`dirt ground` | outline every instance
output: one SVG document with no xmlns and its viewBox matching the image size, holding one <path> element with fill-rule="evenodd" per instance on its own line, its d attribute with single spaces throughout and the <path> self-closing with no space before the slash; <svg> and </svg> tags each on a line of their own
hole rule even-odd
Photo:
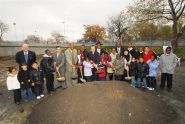
<svg viewBox="0 0 185 124">
<path fill-rule="evenodd" d="M 149 91 L 145 92 L 140 89 L 138 89 L 131 87 L 125 82 L 97 82 L 74 86 L 65 90 L 59 90 L 52 94 L 50 96 L 46 95 L 45 99 L 37 101 L 33 96 L 33 100 L 27 103 L 21 103 L 20 105 L 16 105 L 13 103 L 12 92 L 7 91 L 6 84 L 6 73 L 7 67 L 13 65 L 17 65 L 13 59 L 6 58 L 8 59 L 1 59 L 0 68 L 0 124 L 28 124 L 26 123 L 35 124 L 55 124 L 59 123 L 64 124 L 185 124 L 185 85 L 184 81 L 185 77 L 185 62 L 182 63 L 180 67 L 177 67 L 175 72 L 173 84 L 173 92 L 162 91 L 158 88 L 157 90 L 153 92 Z M 19 109 L 24 107 L 24 112 L 20 114 Z"/>
<path fill-rule="evenodd" d="M 29 123 L 31 124 L 35 123 L 40 124 L 45 124 L 50 123 L 55 124 L 59 123 L 64 124 L 137 124 L 169 124 L 173 124 L 177 118 L 177 114 L 173 108 L 165 103 L 158 97 L 150 93 L 146 93 L 140 90 L 135 89 L 129 86 L 124 82 L 97 82 L 93 83 L 87 83 L 89 84 L 73 87 L 72 87 L 64 91 L 59 92 L 50 98 L 45 100 L 41 103 L 33 108 L 33 110 L 29 118 Z"/>
</svg>

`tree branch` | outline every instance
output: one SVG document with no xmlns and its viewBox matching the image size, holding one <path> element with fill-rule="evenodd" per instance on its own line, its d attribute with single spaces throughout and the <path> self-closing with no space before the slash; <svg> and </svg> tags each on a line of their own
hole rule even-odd
<svg viewBox="0 0 185 124">
<path fill-rule="evenodd" d="M 184 34 L 185 30 L 185 25 L 184 25 L 181 30 L 178 34 L 177 37 L 179 38 Z"/>
<path fill-rule="evenodd" d="M 185 5 L 184 5 L 180 13 L 179 14 L 178 16 L 177 14 L 177 20 L 180 18 L 183 13 L 185 9 Z"/>
<path fill-rule="evenodd" d="M 176 17 L 175 9 L 174 8 L 172 0 L 168 0 L 169 5 L 171 9 L 173 18 L 175 19 Z"/>
</svg>

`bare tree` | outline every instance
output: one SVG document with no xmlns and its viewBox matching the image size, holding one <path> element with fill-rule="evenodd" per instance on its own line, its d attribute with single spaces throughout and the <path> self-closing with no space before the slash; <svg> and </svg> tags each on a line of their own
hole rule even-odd
<svg viewBox="0 0 185 124">
<path fill-rule="evenodd" d="M 28 35 L 26 39 L 23 41 L 26 43 L 31 43 L 29 44 L 34 43 L 41 43 L 42 39 L 38 36 L 32 35 Z"/>
<path fill-rule="evenodd" d="M 3 41 L 3 37 L 4 33 L 6 33 L 9 29 L 8 25 L 1 21 L 0 22 L 0 41 Z"/>
<path fill-rule="evenodd" d="M 54 39 L 54 42 L 58 43 L 56 44 L 61 43 L 66 41 L 66 40 L 64 36 L 60 33 L 55 31 L 56 32 L 52 32 L 51 35 Z"/>
<path fill-rule="evenodd" d="M 114 42 L 121 40 L 122 40 L 122 37 L 124 32 L 128 25 L 128 19 L 126 18 L 126 14 L 124 12 L 123 10 L 122 12 L 117 15 L 118 16 L 110 17 L 107 23 L 107 27 L 109 34 L 111 38 Z"/>
<path fill-rule="evenodd" d="M 185 19 L 184 18 L 185 11 L 184 13 L 185 7 L 185 0 L 137 0 L 134 4 L 129 7 L 129 11 L 132 16 L 134 16 L 137 21 L 146 21 L 150 20 L 165 21 L 169 23 L 172 23 L 172 44 L 175 47 L 177 47 L 179 38 L 182 36 L 185 31 L 185 25 L 184 25 L 179 28 L 178 25 L 178 24 L 181 19 Z"/>
</svg>

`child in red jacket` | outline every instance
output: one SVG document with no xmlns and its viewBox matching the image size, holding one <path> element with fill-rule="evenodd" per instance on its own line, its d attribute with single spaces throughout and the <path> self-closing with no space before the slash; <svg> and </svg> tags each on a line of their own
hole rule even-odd
<svg viewBox="0 0 185 124">
<path fill-rule="evenodd" d="M 145 46 L 144 48 L 144 52 L 142 58 L 143 56 L 144 62 L 149 63 L 150 63 L 151 59 L 152 55 L 153 57 L 153 52 L 150 50 L 148 46 Z"/>
<path fill-rule="evenodd" d="M 105 81 L 106 79 L 106 64 L 105 66 L 104 61 L 105 60 L 101 59 L 99 64 L 98 65 L 98 81 Z"/>
</svg>

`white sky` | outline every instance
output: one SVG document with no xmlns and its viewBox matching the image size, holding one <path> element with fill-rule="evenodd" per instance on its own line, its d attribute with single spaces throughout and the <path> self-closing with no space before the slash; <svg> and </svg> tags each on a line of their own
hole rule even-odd
<svg viewBox="0 0 185 124">
<path fill-rule="evenodd" d="M 84 31 L 83 25 L 92 24 L 98 24 L 106 27 L 106 23 L 108 19 L 108 17 L 113 16 L 117 14 L 127 6 L 133 0 L 0 0 L 0 20 L 8 24 L 10 29 L 6 35 L 4 35 L 5 40 L 15 41 L 17 36 L 17 40 L 23 40 L 28 35 L 33 34 L 38 35 L 46 39 L 50 37 L 52 31 L 56 31 L 64 33 L 64 21 L 65 23 L 65 34 L 68 38 L 68 40 L 72 41 L 81 38 Z M 14 21 L 16 24 L 15 28 L 13 25 Z M 16 35 L 15 34 L 16 31 Z"/>
</svg>

